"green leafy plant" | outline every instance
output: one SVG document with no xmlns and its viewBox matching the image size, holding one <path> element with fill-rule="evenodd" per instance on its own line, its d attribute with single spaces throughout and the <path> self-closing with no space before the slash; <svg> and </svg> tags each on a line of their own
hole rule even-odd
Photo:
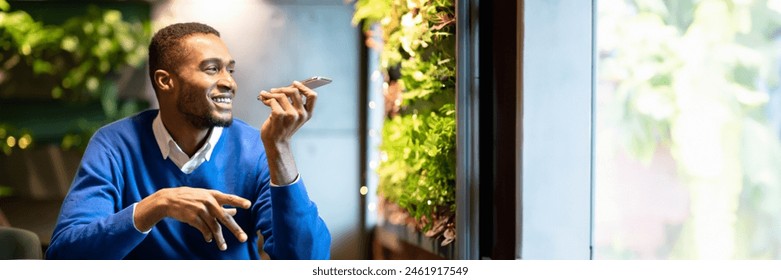
<svg viewBox="0 0 781 280">
<path fill-rule="evenodd" d="M 97 104 L 99 114 L 90 118 L 80 117 L 73 120 L 59 137 L 59 144 L 66 149 L 83 147 L 88 139 L 97 128 L 106 123 L 136 112 L 145 102 L 138 100 L 119 98 L 119 87 L 128 80 L 133 71 L 142 67 L 147 56 L 147 44 L 151 31 L 149 22 L 124 22 L 121 12 L 91 6 L 84 15 L 73 17 L 58 25 L 47 25 L 34 19 L 25 11 L 12 11 L 7 1 L 0 0 L 0 62 L 0 89 L 0 101 L 8 102 L 12 100 L 27 104 L 57 104 L 53 107 L 79 106 L 92 109 L 88 104 Z M 21 125 L 0 119 L 0 149 L 8 155 L 15 147 L 24 149 L 34 142 L 40 133 Z"/>
<path fill-rule="evenodd" d="M 365 31 L 378 24 L 382 30 L 382 48 L 380 56 L 382 70 L 387 71 L 398 66 L 400 77 L 396 82 L 403 90 L 400 101 L 400 111 L 387 119 L 383 127 L 381 151 L 383 160 L 377 169 L 380 179 L 378 193 L 384 199 L 401 207 L 410 214 L 418 229 L 431 237 L 443 237 L 443 246 L 450 243 L 455 239 L 454 223 L 455 201 L 455 75 L 454 1 L 435 0 L 431 1 L 423 0 L 395 1 L 385 0 L 358 0 L 352 23 L 362 23 Z"/>
</svg>

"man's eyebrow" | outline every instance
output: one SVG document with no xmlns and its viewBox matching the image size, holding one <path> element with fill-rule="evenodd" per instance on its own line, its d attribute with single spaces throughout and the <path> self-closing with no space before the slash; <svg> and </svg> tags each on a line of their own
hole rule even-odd
<svg viewBox="0 0 781 280">
<path fill-rule="evenodd" d="M 208 58 L 206 59 L 205 59 L 200 63 L 200 67 L 204 67 L 210 64 L 220 64 L 220 66 L 223 62 L 223 60 L 218 58 Z M 235 60 L 231 60 L 228 62 L 228 66 L 231 67 L 235 65 Z"/>
</svg>

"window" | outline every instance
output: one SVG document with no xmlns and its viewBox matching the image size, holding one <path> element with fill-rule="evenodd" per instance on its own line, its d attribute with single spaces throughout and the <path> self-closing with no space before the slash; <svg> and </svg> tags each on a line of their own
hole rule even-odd
<svg viewBox="0 0 781 280">
<path fill-rule="evenodd" d="M 781 0 L 599 0 L 597 6 L 597 88 L 595 92 L 594 201 L 593 243 L 594 259 L 781 259 L 781 206 L 781 96 L 779 58 L 781 54 Z"/>
</svg>

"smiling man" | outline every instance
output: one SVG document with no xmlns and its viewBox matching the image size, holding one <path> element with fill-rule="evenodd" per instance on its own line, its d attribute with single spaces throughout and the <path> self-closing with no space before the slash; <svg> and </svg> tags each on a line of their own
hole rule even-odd
<svg viewBox="0 0 781 280">
<path fill-rule="evenodd" d="M 150 77 L 160 105 L 160 110 L 148 110 L 108 125 L 97 131 L 90 141 L 70 190 L 65 199 L 46 257 L 50 259 L 259 259 L 257 231 L 264 236 L 264 250 L 273 259 L 329 259 L 330 235 L 313 202 L 309 199 L 303 180 L 298 173 L 290 147 L 291 136 L 311 118 L 317 96 L 315 92 L 298 82 L 286 87 L 262 91 L 259 97 L 272 111 L 259 130 L 232 116 L 232 104 L 237 88 L 233 75 L 235 62 L 216 30 L 201 23 L 181 23 L 163 28 L 155 34 L 149 48 Z"/>
</svg>

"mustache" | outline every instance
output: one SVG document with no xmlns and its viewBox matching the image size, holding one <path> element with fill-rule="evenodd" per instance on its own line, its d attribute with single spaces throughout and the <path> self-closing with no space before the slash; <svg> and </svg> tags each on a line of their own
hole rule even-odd
<svg viewBox="0 0 781 280">
<path fill-rule="evenodd" d="M 211 96 L 214 95 L 215 92 L 219 94 L 230 93 L 232 97 L 236 95 L 236 87 L 237 87 L 235 83 L 231 83 L 232 86 L 228 87 L 225 86 L 221 86 L 221 81 L 223 80 L 219 80 L 213 84 L 207 89 L 207 93 Z M 223 90 L 226 89 L 228 90 Z"/>
</svg>

